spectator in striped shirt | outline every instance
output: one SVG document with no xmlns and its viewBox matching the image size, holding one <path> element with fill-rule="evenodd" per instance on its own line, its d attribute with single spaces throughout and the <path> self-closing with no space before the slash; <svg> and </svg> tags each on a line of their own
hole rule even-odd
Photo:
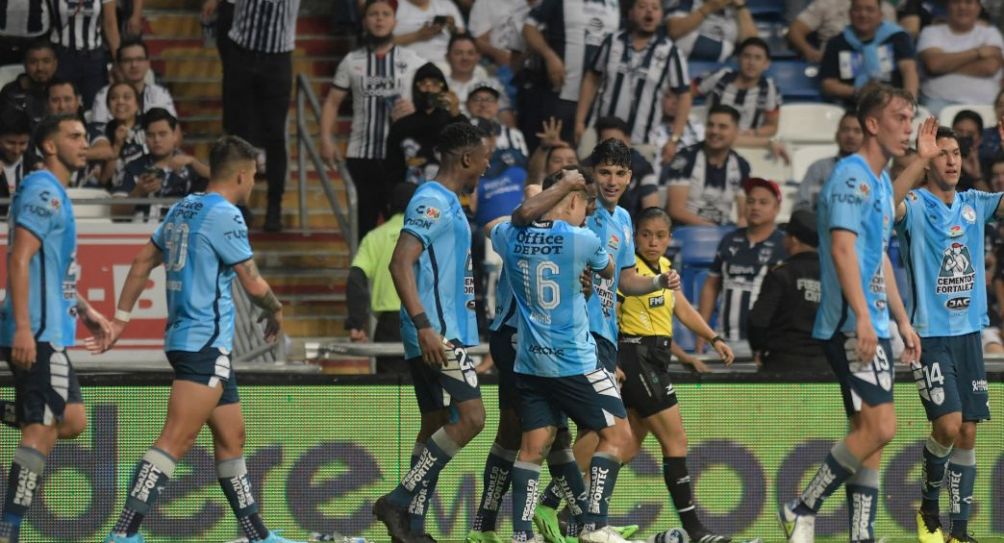
<svg viewBox="0 0 1004 543">
<path fill-rule="evenodd" d="M 85 108 L 90 109 L 98 91 L 108 83 L 107 61 L 119 50 L 120 38 L 114 0 L 78 0 L 52 3 L 54 9 L 52 13 L 53 27 L 50 37 L 55 46 L 58 59 L 57 77 L 74 81 L 80 91 Z"/>
<path fill-rule="evenodd" d="M 741 193 L 741 184 L 750 174 L 750 164 L 732 149 L 738 132 L 739 112 L 733 107 L 720 103 L 709 109 L 706 125 L 706 138 L 700 143 L 680 150 L 672 161 L 661 171 L 660 184 L 667 185 L 667 211 L 673 220 L 673 225 L 725 225 L 730 223 L 734 204 L 737 208 L 740 226 L 745 226 L 745 208 L 746 200 Z"/>
<path fill-rule="evenodd" d="M 46 92 L 48 84 L 52 81 L 57 69 L 57 58 L 52 44 L 46 40 L 38 40 L 29 45 L 23 58 L 24 72 L 13 81 L 4 86 L 0 93 L 0 105 L 10 105 L 26 112 L 34 124 L 46 115 Z"/>
<path fill-rule="evenodd" d="M 659 0 L 635 0 L 629 11 L 629 29 L 608 35 L 603 41 L 593 61 L 584 71 L 575 120 L 575 142 L 579 142 L 590 121 L 605 116 L 617 117 L 627 123 L 628 145 L 652 144 L 661 115 L 661 97 L 668 93 L 676 94 L 680 113 L 676 120 L 670 140 L 678 143 L 683 135 L 691 103 L 690 86 L 685 60 L 675 45 L 662 30 L 663 14 Z"/>
<path fill-rule="evenodd" d="M 397 0 L 368 0 L 364 9 L 364 46 L 350 52 L 339 64 L 322 110 L 320 137 L 322 158 L 333 168 L 337 153 L 333 136 L 338 130 L 338 110 L 347 96 L 352 94 L 352 123 L 346 155 L 346 165 L 358 194 L 358 234 L 360 238 L 375 227 L 380 216 L 389 217 L 386 198 L 394 183 L 388 177 L 384 167 L 387 137 L 392 122 L 414 112 L 415 108 L 411 100 L 412 82 L 415 71 L 426 61 L 413 52 L 393 45 Z"/>
<path fill-rule="evenodd" d="M 750 37 L 743 41 L 738 48 L 739 69 L 725 67 L 702 80 L 697 89 L 697 94 L 706 97 L 710 105 L 725 104 L 733 107 L 740 113 L 739 130 L 735 145 L 741 147 L 767 147 L 775 154 L 780 154 L 779 144 L 773 139 L 778 129 L 782 99 L 780 90 L 771 77 L 764 75 L 770 64 L 770 50 L 768 44 L 760 37 Z"/>
<path fill-rule="evenodd" d="M 745 0 L 666 0 L 666 10 L 670 14 L 666 21 L 669 36 L 675 40 L 689 60 L 697 60 L 723 62 L 732 56 L 736 44 L 749 37 L 756 36 L 758 32 Z"/>
<path fill-rule="evenodd" d="M 0 55 L 0 66 L 15 64 L 21 62 L 33 43 L 40 39 L 47 41 L 47 35 L 50 30 L 50 0 L 10 0 L 0 3 Z"/>
</svg>

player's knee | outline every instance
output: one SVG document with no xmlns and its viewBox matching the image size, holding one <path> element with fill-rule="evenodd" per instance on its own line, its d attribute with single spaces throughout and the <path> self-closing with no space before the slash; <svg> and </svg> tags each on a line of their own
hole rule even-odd
<svg viewBox="0 0 1004 543">
<path fill-rule="evenodd" d="M 87 424 L 86 417 L 82 416 L 65 419 L 59 426 L 59 439 L 67 440 L 74 439 L 79 436 L 85 431 Z"/>
<path fill-rule="evenodd" d="M 956 443 L 960 436 L 961 430 L 963 425 L 960 417 L 952 416 L 955 414 L 943 416 L 935 421 L 934 428 L 934 437 L 939 443 L 947 445 Z"/>
<path fill-rule="evenodd" d="M 483 405 L 479 402 L 465 402 L 468 403 L 476 403 L 477 405 L 466 406 L 460 410 L 458 423 L 463 429 L 465 434 L 471 439 L 482 431 L 484 427 L 486 415 Z"/>
<path fill-rule="evenodd" d="M 973 449 L 975 445 L 976 433 L 976 423 L 961 423 L 956 443 L 956 446 L 963 449 Z"/>
<path fill-rule="evenodd" d="M 897 429 L 897 423 L 895 417 L 887 417 L 875 422 L 871 427 L 873 440 L 880 446 L 883 446 L 891 442 L 895 437 Z"/>
</svg>

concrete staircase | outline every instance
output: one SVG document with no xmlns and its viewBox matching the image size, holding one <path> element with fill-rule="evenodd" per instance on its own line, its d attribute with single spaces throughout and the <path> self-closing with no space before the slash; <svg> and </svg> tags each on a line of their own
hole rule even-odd
<svg viewBox="0 0 1004 543">
<path fill-rule="evenodd" d="M 284 232 L 271 235 L 260 230 L 260 222 L 264 215 L 266 188 L 263 183 L 255 189 L 251 203 L 255 216 L 250 237 L 259 267 L 285 305 L 285 330 L 295 340 L 291 358 L 302 352 L 302 343 L 312 338 L 346 335 L 343 324 L 346 315 L 345 286 L 350 259 L 348 247 L 312 166 L 306 166 L 309 233 L 303 231 L 298 212 L 299 189 L 296 150 L 295 94 L 289 112 L 290 172 L 283 204 Z M 222 134 L 221 67 L 216 49 L 205 45 L 199 15 L 201 0 L 146 0 L 145 13 L 147 25 L 144 37 L 150 51 L 153 69 L 172 93 L 178 110 L 188 150 L 205 160 L 213 140 Z M 318 98 L 322 100 L 338 61 L 352 47 L 349 38 L 331 36 L 328 17 L 301 17 L 297 32 L 297 48 L 294 54 L 294 74 L 307 74 Z M 336 194 L 344 208 L 345 202 L 344 184 L 334 171 L 328 175 L 334 179 Z M 308 126 L 312 137 L 316 137 L 318 123 L 311 121 Z"/>
</svg>

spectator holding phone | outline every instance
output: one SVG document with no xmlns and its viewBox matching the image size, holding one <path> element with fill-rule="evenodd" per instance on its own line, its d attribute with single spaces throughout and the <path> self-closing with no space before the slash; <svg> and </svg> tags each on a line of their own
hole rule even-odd
<svg viewBox="0 0 1004 543">
<path fill-rule="evenodd" d="M 387 140 L 386 173 L 392 183 L 407 182 L 418 184 L 435 177 L 438 172 L 439 160 L 436 149 L 441 131 L 449 124 L 467 119 L 459 113 L 459 102 L 455 94 L 450 92 L 443 72 L 431 62 L 419 68 L 415 75 L 412 90 L 415 112 L 392 123 Z"/>
<path fill-rule="evenodd" d="M 410 50 L 427 61 L 441 65 L 445 63 L 451 35 L 465 31 L 464 20 L 459 9 L 452 0 L 402 0 L 397 7 L 397 32 L 394 39 L 396 44 Z"/>
<path fill-rule="evenodd" d="M 106 109 L 110 116 L 109 122 L 94 122 L 87 124 L 91 145 L 88 151 L 88 159 L 97 163 L 95 184 L 106 187 L 121 174 L 126 164 L 142 156 L 145 150 L 145 135 L 139 119 L 139 104 L 140 98 L 137 90 L 128 82 L 119 82 L 111 85 L 105 94 Z"/>
<path fill-rule="evenodd" d="M 209 176 L 209 168 L 193 157 L 182 152 L 179 148 L 180 136 L 177 119 L 163 108 L 153 108 L 143 116 L 143 126 L 148 152 L 127 164 L 115 184 L 112 195 L 134 198 L 151 197 L 155 198 L 182 197 L 194 192 L 204 190 Z M 123 204 L 114 206 L 112 210 L 114 218 L 130 217 L 135 222 L 159 221 L 170 206 L 162 205 L 139 205 Z"/>
</svg>

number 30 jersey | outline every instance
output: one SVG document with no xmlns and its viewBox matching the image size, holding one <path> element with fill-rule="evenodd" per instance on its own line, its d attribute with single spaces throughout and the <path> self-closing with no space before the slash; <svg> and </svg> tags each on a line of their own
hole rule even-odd
<svg viewBox="0 0 1004 543">
<path fill-rule="evenodd" d="M 515 369 L 517 373 L 546 377 L 559 377 L 585 374 L 596 369 L 595 342 L 590 333 L 585 299 L 579 278 L 586 266 L 596 271 L 605 269 L 611 259 L 597 236 L 587 229 L 572 226 L 562 221 L 536 223 L 528 227 L 516 227 L 507 222 L 495 226 L 491 233 L 492 244 L 501 251 L 509 285 L 517 302 L 518 326 L 518 347 Z"/>
<path fill-rule="evenodd" d="M 232 350 L 234 319 L 234 310 L 231 291 L 235 273 L 232 267 L 253 258 L 248 238 L 248 229 L 238 208 L 217 193 L 197 193 L 188 196 L 173 206 L 150 240 L 162 252 L 166 274 L 168 317 L 165 341 L 165 351 L 197 352 L 208 347 L 214 347 L 226 352 Z"/>
</svg>

